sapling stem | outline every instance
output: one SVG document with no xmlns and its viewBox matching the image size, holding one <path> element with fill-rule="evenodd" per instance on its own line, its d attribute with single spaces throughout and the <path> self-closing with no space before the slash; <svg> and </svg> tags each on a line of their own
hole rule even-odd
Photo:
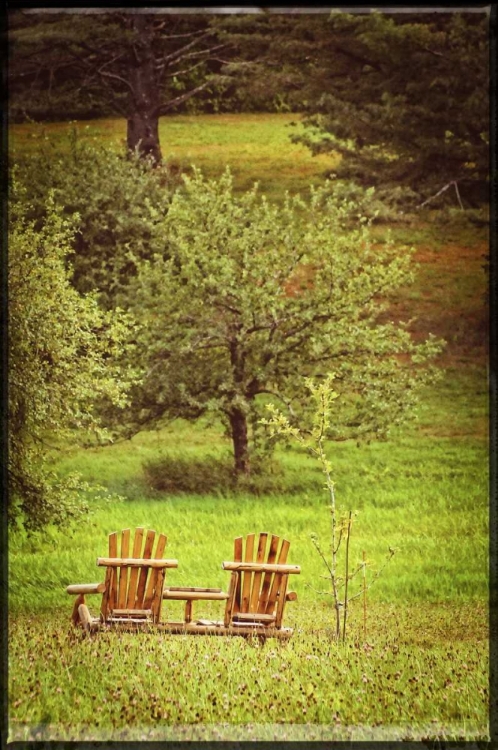
<svg viewBox="0 0 498 750">
<path fill-rule="evenodd" d="M 363 582 L 363 631 L 364 641 L 366 641 L 366 554 L 364 549 L 362 554 Z"/>
<path fill-rule="evenodd" d="M 351 525 L 352 511 L 349 511 L 349 515 L 348 522 L 346 540 L 345 563 L 345 580 L 344 603 L 343 626 L 343 642 L 345 642 L 346 634 L 346 627 L 348 607 L 348 587 L 349 555 L 349 546 L 351 531 Z"/>
<path fill-rule="evenodd" d="M 338 595 L 336 569 L 337 571 L 337 556 L 338 544 L 336 544 L 337 529 L 336 506 L 334 483 L 332 480 L 328 466 L 327 459 L 323 447 L 323 434 L 325 429 L 326 415 L 326 406 L 322 396 L 321 426 L 321 433 L 317 442 L 318 448 L 313 451 L 322 465 L 324 473 L 326 477 L 326 486 L 328 490 L 330 499 L 331 519 L 331 535 L 332 539 L 331 550 L 331 555 L 330 578 L 332 587 L 334 603 L 336 615 L 336 639 L 338 640 L 340 636 L 340 605 Z"/>
<path fill-rule="evenodd" d="M 349 511 L 348 516 L 342 516 L 338 524 L 334 482 L 332 478 L 332 468 L 324 449 L 324 442 L 330 426 L 331 402 L 339 396 L 332 389 L 333 375 L 329 375 L 322 385 L 316 387 L 311 379 L 306 379 L 306 385 L 309 389 L 316 404 L 312 429 L 306 431 L 294 426 L 272 405 L 267 406 L 273 418 L 260 421 L 272 428 L 272 435 L 286 435 L 295 439 L 318 461 L 326 480 L 325 485 L 330 501 L 330 532 L 331 536 L 330 557 L 321 549 L 316 533 L 311 535 L 312 542 L 329 574 L 321 578 L 327 578 L 330 582 L 331 591 L 316 593 L 326 593 L 333 596 L 335 615 L 335 638 L 338 642 L 341 637 L 341 618 L 340 607 L 344 607 L 342 622 L 342 640 L 345 641 L 349 603 L 363 595 L 363 634 L 366 639 L 366 592 L 378 578 L 387 563 L 396 552 L 391 547 L 389 557 L 379 571 L 366 583 L 366 556 L 363 550 L 362 560 L 353 571 L 349 572 L 350 541 L 353 511 Z M 338 551 L 345 538 L 345 573 L 344 577 L 338 575 Z M 361 571 L 362 573 L 362 585 L 357 593 L 350 596 L 348 590 L 349 582 Z M 339 591 L 344 586 L 344 601 L 339 601 Z"/>
</svg>

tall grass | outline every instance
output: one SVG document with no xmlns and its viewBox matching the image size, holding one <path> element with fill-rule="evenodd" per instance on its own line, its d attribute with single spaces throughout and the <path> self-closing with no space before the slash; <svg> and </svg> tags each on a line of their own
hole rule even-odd
<svg viewBox="0 0 498 750">
<path fill-rule="evenodd" d="M 314 634 L 298 629 L 289 645 L 268 642 L 264 648 L 235 639 L 147 634 L 103 634 L 89 639 L 69 634 L 51 615 L 43 622 L 22 617 L 13 622 L 11 657 L 11 739 L 53 740 L 237 740 L 276 739 L 299 740 L 487 740 L 486 614 L 477 608 L 428 607 L 376 608 L 371 619 L 368 643 L 354 638 L 346 647 L 332 643 L 321 613 L 311 606 L 309 614 L 315 618 Z M 474 623 L 471 635 L 468 623 Z"/>
</svg>

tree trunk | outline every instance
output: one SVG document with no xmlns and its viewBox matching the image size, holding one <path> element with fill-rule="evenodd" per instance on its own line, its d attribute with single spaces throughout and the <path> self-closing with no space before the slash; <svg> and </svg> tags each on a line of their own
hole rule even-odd
<svg viewBox="0 0 498 750">
<path fill-rule="evenodd" d="M 242 410 L 234 408 L 228 415 L 230 423 L 234 452 L 234 464 L 236 477 L 249 474 L 250 468 L 249 455 L 247 417 Z"/>
<path fill-rule="evenodd" d="M 137 35 L 133 48 L 129 73 L 129 113 L 127 121 L 127 146 L 129 151 L 137 151 L 141 157 L 152 156 L 155 163 L 159 163 L 161 159 L 158 126 L 158 116 L 160 104 L 160 87 L 157 78 L 153 48 L 153 40 L 154 34 L 150 20 L 142 14 L 136 14 L 133 19 L 133 28 Z"/>
<path fill-rule="evenodd" d="M 127 123 L 127 146 L 129 151 L 133 151 L 137 150 L 141 157 L 151 156 L 155 163 L 159 163 L 162 157 L 160 148 L 158 128 L 158 119 L 157 115 L 152 114 L 141 108 L 137 108 L 128 118 Z"/>
</svg>

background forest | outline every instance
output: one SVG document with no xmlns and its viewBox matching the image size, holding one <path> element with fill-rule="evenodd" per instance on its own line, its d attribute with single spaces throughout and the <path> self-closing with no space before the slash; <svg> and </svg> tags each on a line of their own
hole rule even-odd
<svg viewBox="0 0 498 750">
<path fill-rule="evenodd" d="M 17 739 L 489 739 L 488 718 L 488 474 L 489 38 L 494 21 L 484 10 L 354 13 L 257 12 L 227 13 L 99 12 L 9 12 L 9 594 L 9 737 Z M 291 560 L 303 569 L 286 616 L 295 633 L 288 645 L 160 634 L 102 634 L 89 639 L 70 628 L 67 584 L 96 579 L 94 559 L 105 551 L 109 532 L 142 525 L 168 534 L 167 555 L 181 562 L 167 577 L 177 585 L 228 586 L 220 562 L 230 559 L 233 537 L 266 530 L 291 540 Z M 323 466 L 343 518 L 350 514 L 351 567 L 365 572 L 369 595 L 338 602 L 322 567 L 330 555 L 330 518 Z M 320 465 L 297 435 L 314 435 L 313 388 L 326 387 L 331 409 L 323 444 L 328 463 Z M 348 608 L 348 632 L 335 628 L 338 607 Z M 214 603 L 204 603 L 207 617 L 220 616 Z"/>
</svg>

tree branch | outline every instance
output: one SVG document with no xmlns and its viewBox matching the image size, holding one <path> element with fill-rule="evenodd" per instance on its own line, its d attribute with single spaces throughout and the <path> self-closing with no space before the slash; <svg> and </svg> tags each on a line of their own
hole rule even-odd
<svg viewBox="0 0 498 750">
<path fill-rule="evenodd" d="M 177 70 L 165 76 L 167 78 L 172 78 L 177 76 L 186 75 L 194 70 L 200 66 L 201 66 L 204 61 L 202 60 L 189 67 L 181 70 Z M 157 71 L 160 75 L 163 72 L 165 65 L 157 66 Z"/>
<path fill-rule="evenodd" d="M 181 59 L 182 61 L 188 59 L 195 58 L 201 56 L 203 56 L 205 59 L 209 57 L 211 52 L 215 52 L 216 51 L 227 47 L 227 44 L 222 44 L 205 50 L 201 50 L 184 55 L 182 55 Z"/>
<path fill-rule="evenodd" d="M 209 37 L 211 34 L 211 32 L 203 32 L 203 34 L 193 40 L 193 41 L 177 50 L 165 56 L 159 60 L 159 63 L 164 64 L 169 64 L 176 59 L 183 58 L 188 50 L 192 48 L 205 38 Z"/>
<path fill-rule="evenodd" d="M 116 74 L 105 71 L 100 71 L 100 70 L 96 72 L 98 72 L 101 76 L 119 81 L 125 85 L 131 92 L 133 94 L 135 94 L 134 88 L 128 80 Z"/>
<path fill-rule="evenodd" d="M 289 400 L 280 394 L 269 389 L 263 388 L 258 388 L 257 390 L 251 391 L 252 395 L 268 394 L 273 396 L 282 402 L 287 408 L 291 416 L 295 417 L 296 415 Z"/>
<path fill-rule="evenodd" d="M 198 86 L 192 90 L 173 99 L 157 108 L 156 112 L 159 116 L 169 111 L 190 98 L 208 87 L 211 83 L 211 81 L 205 81 L 204 83 Z"/>
<path fill-rule="evenodd" d="M 383 71 L 382 67 L 377 63 L 369 59 L 358 53 L 353 52 L 352 50 L 348 49 L 342 47 L 336 43 L 334 43 L 334 49 L 340 53 L 353 60 L 363 65 L 367 65 L 373 68 L 378 72 L 382 73 Z"/>
</svg>

